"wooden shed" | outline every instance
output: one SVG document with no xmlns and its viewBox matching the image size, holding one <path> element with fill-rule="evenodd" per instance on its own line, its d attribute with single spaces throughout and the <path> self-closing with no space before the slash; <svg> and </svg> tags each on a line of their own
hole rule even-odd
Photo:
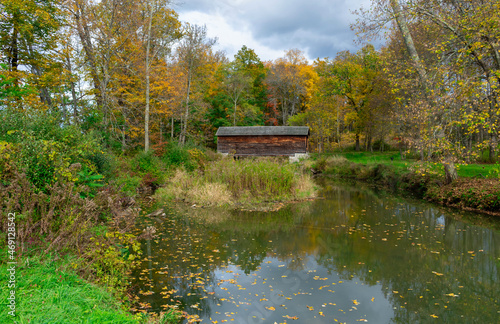
<svg viewBox="0 0 500 324">
<path fill-rule="evenodd" d="M 246 126 L 244 127 L 220 127 L 216 133 L 217 139 L 217 151 L 221 153 L 230 154 L 237 156 L 295 156 L 301 154 L 307 154 L 308 150 L 308 145 L 309 127 L 305 126 Z"/>
</svg>

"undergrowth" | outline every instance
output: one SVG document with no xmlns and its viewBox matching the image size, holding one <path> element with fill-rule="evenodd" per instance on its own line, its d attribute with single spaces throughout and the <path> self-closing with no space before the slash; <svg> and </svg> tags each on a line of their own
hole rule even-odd
<svg viewBox="0 0 500 324">
<path fill-rule="evenodd" d="M 159 201 L 180 200 L 205 206 L 235 206 L 254 207 L 259 204 L 301 199 L 315 196 L 316 192 L 314 184 L 310 176 L 301 172 L 296 165 L 268 158 L 236 160 L 225 158 L 205 164 L 203 172 L 189 172 L 179 169 L 170 179 L 164 188 L 159 189 L 155 196 Z"/>
</svg>

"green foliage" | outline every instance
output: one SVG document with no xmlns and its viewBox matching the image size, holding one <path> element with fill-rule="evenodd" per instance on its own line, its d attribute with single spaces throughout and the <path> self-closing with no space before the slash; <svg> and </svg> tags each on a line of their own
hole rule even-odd
<svg viewBox="0 0 500 324">
<path fill-rule="evenodd" d="M 76 272 L 78 260 L 66 257 L 60 258 L 49 255 L 43 257 L 35 256 L 29 257 L 18 263 L 16 271 L 19 275 L 16 278 L 16 319 L 18 323 L 129 323 L 140 323 L 137 319 L 126 311 L 123 304 L 119 303 L 110 292 L 103 288 L 90 283 L 78 277 Z M 0 263 L 0 282 L 7 282 L 9 274 L 6 263 Z M 6 309 L 0 313 L 0 322 L 9 324 L 12 320 Z M 10 289 L 0 289 L 0 299 L 6 301 Z M 6 255 L 5 249 L 1 249 L 2 255 Z"/>
<path fill-rule="evenodd" d="M 153 172 L 159 164 L 160 162 L 158 158 L 151 152 L 141 152 L 135 156 L 132 161 L 132 167 L 139 172 L 147 173 L 148 172 Z"/>
<path fill-rule="evenodd" d="M 27 135 L 21 144 L 19 160 L 20 168 L 25 171 L 30 182 L 38 189 L 47 192 L 47 187 L 52 185 L 59 180 L 64 182 L 74 180 L 71 172 L 69 168 L 70 164 L 70 159 L 64 154 L 64 146 L 59 142 L 47 140 L 41 140 Z"/>
<path fill-rule="evenodd" d="M 115 181 L 116 186 L 117 186 L 122 193 L 130 197 L 135 196 L 137 193 L 137 189 L 140 185 L 143 179 L 139 176 L 133 176 L 126 174 L 123 175 L 118 177 Z"/>
<path fill-rule="evenodd" d="M 50 113 L 44 114 L 33 112 L 29 115 L 2 109 L 0 113 L 0 140 L 10 143 L 11 153 L 9 157 L 19 170 L 26 173 L 31 183 L 40 190 L 46 191 L 47 186 L 53 185 L 57 181 L 68 182 L 76 181 L 76 177 L 72 172 L 70 166 L 74 163 L 80 163 L 97 172 L 110 170 L 110 164 L 105 162 L 106 156 L 101 150 L 100 139 L 93 134 L 83 134 L 80 128 L 76 126 L 61 127 L 59 115 Z"/>
<path fill-rule="evenodd" d="M 0 140 L 0 184 L 7 185 L 9 181 L 13 176 L 16 167 L 14 158 L 16 154 L 13 145 L 7 142 Z"/>
<path fill-rule="evenodd" d="M 115 167 L 115 159 L 113 155 L 109 153 L 105 153 L 102 151 L 96 151 L 90 152 L 84 156 L 84 160 L 88 161 L 92 168 L 96 172 L 106 177 L 110 177 Z"/>
<path fill-rule="evenodd" d="M 92 274 L 91 275 L 96 282 L 118 289 L 124 290 L 127 285 L 127 277 L 126 272 L 130 269 L 140 252 L 140 245 L 132 234 L 125 234 L 117 231 L 113 232 L 108 231 L 105 235 L 101 236 L 91 237 L 91 242 L 84 253 L 84 258 L 92 262 L 90 266 Z"/>
<path fill-rule="evenodd" d="M 104 186 L 102 182 L 104 176 L 99 174 L 95 174 L 85 166 L 81 171 L 77 172 L 78 179 L 76 182 L 77 185 L 82 185 L 88 188 L 88 192 L 81 192 L 80 195 L 83 198 L 89 197 L 94 198 L 97 193 L 97 188 L 100 188 Z"/>
<path fill-rule="evenodd" d="M 158 185 L 164 181 L 165 175 L 165 167 L 160 158 L 154 155 L 155 154 L 151 151 L 147 152 L 140 152 L 132 159 L 131 164 L 132 170 L 137 173 L 143 177 L 148 175 L 149 179 L 155 179 L 154 182 Z"/>
<path fill-rule="evenodd" d="M 11 100 L 19 100 L 24 96 L 33 92 L 33 90 L 30 86 L 26 84 L 21 86 L 16 84 L 14 76 L 10 73 L 7 65 L 0 63 L 0 102 L 3 102 Z"/>
<path fill-rule="evenodd" d="M 195 170 L 197 166 L 196 160 L 192 158 L 192 156 L 189 151 L 190 147 L 188 145 L 184 146 L 180 146 L 175 142 L 171 142 L 166 145 L 166 152 L 162 155 L 161 160 L 167 168 L 178 167 L 184 167 L 186 170 L 191 171 Z"/>
</svg>

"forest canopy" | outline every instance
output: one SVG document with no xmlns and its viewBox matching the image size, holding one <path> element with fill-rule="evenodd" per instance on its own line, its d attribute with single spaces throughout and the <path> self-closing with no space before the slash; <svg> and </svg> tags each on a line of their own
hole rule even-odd
<svg viewBox="0 0 500 324">
<path fill-rule="evenodd" d="M 450 163 L 488 159 L 494 162 L 498 156 L 500 59 L 500 14 L 498 1 L 424 0 L 372 0 L 370 10 L 357 10 L 358 21 L 351 27 L 358 32 L 360 47 L 356 52 L 344 51 L 310 62 L 301 49 L 290 49 L 275 61 L 262 61 L 254 50 L 244 45 L 232 59 L 215 49 L 216 39 L 208 38 L 206 27 L 181 22 L 169 1 L 68 0 L 61 2 L 50 0 L 1 0 L 0 43 L 2 53 L 0 65 L 0 108 L 3 113 L 14 112 L 27 116 L 42 113 L 57 117 L 60 127 L 80 127 L 82 131 L 100 133 L 105 146 L 116 151 L 153 150 L 168 142 L 184 144 L 188 141 L 204 146 L 215 147 L 215 131 L 222 126 L 279 125 L 308 125 L 311 129 L 311 149 L 319 153 L 352 145 L 356 150 L 382 149 L 389 143 L 414 152 L 424 159 Z M 376 48 L 369 43 L 375 37 L 382 38 L 383 47 Z"/>
</svg>

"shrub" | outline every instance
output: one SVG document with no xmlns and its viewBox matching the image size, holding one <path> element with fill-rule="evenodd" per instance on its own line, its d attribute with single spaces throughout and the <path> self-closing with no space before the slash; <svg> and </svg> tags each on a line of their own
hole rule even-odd
<svg viewBox="0 0 500 324">
<path fill-rule="evenodd" d="M 76 180 L 69 167 L 74 163 L 80 163 L 87 166 L 97 172 L 106 169 L 105 158 L 101 150 L 100 139 L 92 134 L 83 134 L 80 128 L 74 125 L 61 127 L 60 120 L 58 114 L 33 112 L 27 113 L 18 113 L 3 109 L 0 113 L 0 139 L 10 143 L 10 152 L 15 154 L 9 156 L 19 171 L 26 172 L 29 180 L 38 190 L 45 191 L 57 181 L 72 182 Z"/>
<path fill-rule="evenodd" d="M 121 192 L 127 196 L 131 197 L 136 195 L 137 193 L 137 189 L 140 185 L 143 179 L 139 176 L 132 176 L 128 174 L 124 174 L 115 179 L 115 183 L 119 190 Z"/>
<path fill-rule="evenodd" d="M 161 160 L 150 151 L 151 152 L 141 152 L 135 156 L 131 163 L 131 166 L 136 173 L 137 171 L 140 175 L 144 176 L 148 173 L 150 178 L 154 178 L 159 183 L 163 182 L 165 177 L 165 169 Z"/>
<path fill-rule="evenodd" d="M 90 152 L 85 155 L 84 158 L 86 160 L 91 164 L 91 169 L 107 178 L 111 177 L 111 174 L 114 168 L 115 162 L 113 154 L 107 154 L 102 151 L 93 151 L 95 152 Z"/>
<path fill-rule="evenodd" d="M 7 142 L 0 141 L 0 185 L 4 185 L 4 186 L 8 185 L 10 179 L 13 178 L 15 170 L 17 169 L 16 165 L 16 161 L 15 157 L 17 154 L 15 147 L 11 144 Z"/>
<path fill-rule="evenodd" d="M 103 235 L 90 238 L 90 242 L 85 251 L 83 257 L 90 262 L 89 274 L 91 279 L 94 281 L 119 290 L 124 290 L 127 285 L 127 277 L 126 272 L 130 269 L 140 250 L 140 245 L 132 234 L 126 234 L 115 231 L 108 231 Z"/>
<path fill-rule="evenodd" d="M 203 167 L 207 161 L 212 159 L 213 155 L 212 153 L 208 158 L 203 149 L 189 144 L 181 146 L 176 142 L 165 143 L 161 148 L 158 148 L 155 152 L 156 155 L 161 157 L 162 162 L 164 163 L 166 168 L 175 168 L 182 167 L 190 172 L 195 170 L 198 167 L 203 168 Z"/>
<path fill-rule="evenodd" d="M 42 140 L 31 137 L 27 137 L 20 146 L 19 162 L 21 170 L 25 171 L 30 183 L 34 185 L 37 189 L 46 192 L 47 187 L 53 185 L 56 181 L 60 180 L 64 182 L 76 180 L 70 169 L 70 159 L 64 154 L 65 148 L 61 143 L 48 140 Z"/>
</svg>

